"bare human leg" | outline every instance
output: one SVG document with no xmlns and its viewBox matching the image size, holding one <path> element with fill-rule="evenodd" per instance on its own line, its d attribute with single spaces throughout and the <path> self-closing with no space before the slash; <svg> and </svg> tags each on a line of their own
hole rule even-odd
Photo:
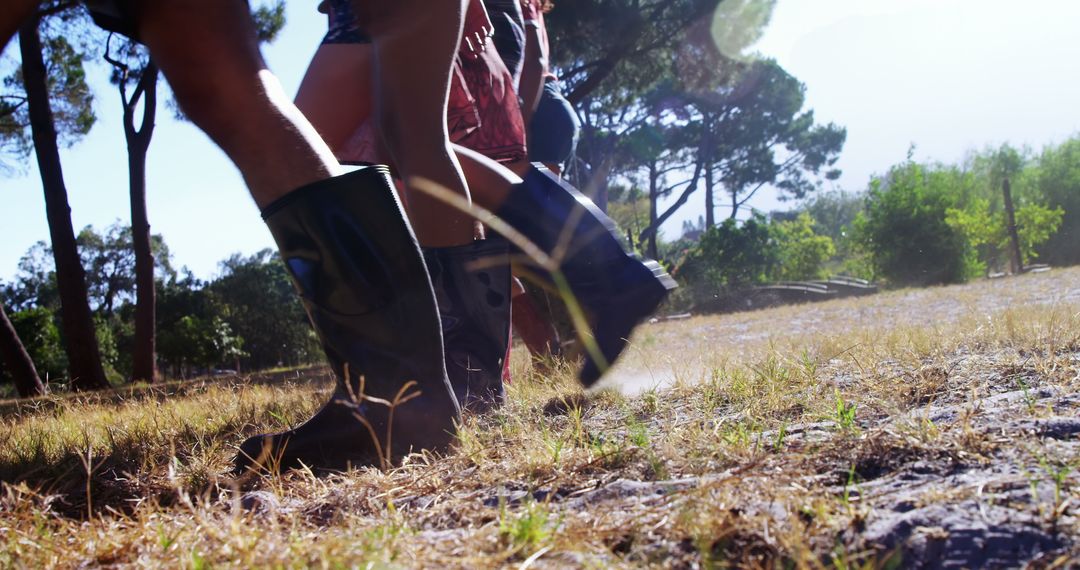
<svg viewBox="0 0 1080 570">
<path fill-rule="evenodd" d="M 424 247 L 424 255 L 443 319 L 443 336 L 447 372 L 462 408 L 475 412 L 485 411 L 504 401 L 503 372 L 509 337 L 509 262 L 506 258 L 508 244 L 490 234 L 489 239 L 448 247 Z M 372 45 L 362 43 L 332 43 L 321 45 L 309 67 L 296 98 L 298 106 L 324 138 L 332 142 L 331 147 L 343 161 L 376 160 L 386 154 L 385 149 L 367 147 L 372 142 L 365 139 L 361 150 L 348 145 L 359 125 L 365 125 L 372 111 L 370 97 L 374 62 Z M 475 183 L 506 185 L 507 180 L 489 178 Z M 415 209 L 410 203 L 410 216 L 416 224 Z"/>
<path fill-rule="evenodd" d="M 429 247 L 442 247 L 467 244 L 483 233 L 471 215 L 447 206 L 442 200 L 425 194 L 421 189 L 424 180 L 440 186 L 472 203 L 459 163 L 451 150 L 446 117 L 452 63 L 460 42 L 466 1 L 395 0 L 382 2 L 353 1 L 357 15 L 376 13 L 375 17 L 361 18 L 373 40 L 375 67 L 374 91 L 379 125 L 385 141 L 409 193 L 410 217 L 422 244 Z"/>
<path fill-rule="evenodd" d="M 257 204 L 262 208 L 298 187 L 340 174 L 341 170 L 331 151 L 285 94 L 278 81 L 267 68 L 258 48 L 247 2 L 240 0 L 181 2 L 143 0 L 137 6 L 139 33 L 169 81 L 184 112 L 225 151 L 241 171 Z"/>
<path fill-rule="evenodd" d="M 245 178 L 283 257 L 338 381 L 330 401 L 308 421 L 286 432 L 254 436 L 243 443 L 234 464 L 238 473 L 300 466 L 339 468 L 354 465 L 387 465 L 413 451 L 446 449 L 452 442 L 459 409 L 446 377 L 437 307 L 420 250 L 404 217 L 385 168 L 373 167 L 343 175 L 329 148 L 283 92 L 259 53 L 246 0 L 139 0 L 134 14 L 140 34 L 169 80 L 184 111 L 233 159 Z"/>
<path fill-rule="evenodd" d="M 370 44 L 333 44 L 319 46 L 310 64 L 296 96 L 296 105 L 336 154 L 356 130 L 374 112 L 372 76 L 374 68 L 373 49 Z M 490 211 L 497 209 L 515 185 L 521 182 L 520 176 L 529 170 L 530 164 L 525 161 L 514 164 L 509 168 L 477 152 L 454 143 L 452 149 L 468 182 L 470 195 L 477 205 Z"/>
<path fill-rule="evenodd" d="M 295 103 L 334 152 L 338 152 L 354 133 L 374 112 L 373 88 L 374 68 L 372 48 L 371 44 L 324 44 L 319 46 L 310 63 L 296 95 Z"/>
</svg>

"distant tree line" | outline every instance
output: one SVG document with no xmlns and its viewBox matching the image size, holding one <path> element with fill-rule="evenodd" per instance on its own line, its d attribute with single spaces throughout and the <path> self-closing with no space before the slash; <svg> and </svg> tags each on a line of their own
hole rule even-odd
<svg viewBox="0 0 1080 570">
<path fill-rule="evenodd" d="M 208 281 L 199 280 L 186 271 L 172 269 L 169 252 L 161 236 L 152 236 L 155 266 L 157 349 L 157 367 L 166 378 L 185 378 L 218 370 L 247 371 L 320 362 L 321 353 L 283 264 L 273 251 L 267 249 L 247 257 L 237 254 L 221 262 L 219 275 Z M 89 300 L 105 373 L 111 384 L 118 384 L 134 378 L 132 368 L 137 347 L 135 328 L 136 298 L 136 273 L 130 226 L 115 224 L 100 232 L 89 226 L 77 234 L 78 250 L 87 274 Z M 70 383 L 70 366 L 64 348 L 57 277 L 48 244 L 38 242 L 22 257 L 16 279 L 0 287 L 0 300 L 42 378 L 56 387 Z M 0 365 L 0 382 L 6 385 L 12 381 L 10 372 Z"/>
<path fill-rule="evenodd" d="M 153 135 L 158 101 L 158 69 L 143 48 L 129 41 L 107 35 L 93 25 L 82 3 L 75 0 L 48 0 L 18 29 L 18 65 L 0 84 L 0 170 L 22 171 L 31 153 L 36 160 L 44 194 L 51 243 L 42 250 L 52 258 L 51 282 L 55 308 L 42 301 L 39 308 L 54 311 L 56 330 L 28 330 L 29 316 L 20 314 L 9 317 L 9 307 L 0 307 L 0 360 L 21 396 L 41 395 L 47 388 L 31 354 L 40 348 L 29 347 L 20 339 L 24 334 L 36 338 L 58 338 L 63 347 L 63 367 L 70 389 L 91 390 L 109 388 L 113 354 L 101 322 L 102 312 L 111 315 L 118 283 L 103 283 L 104 291 L 91 291 L 91 282 L 99 279 L 86 273 L 102 268 L 85 266 L 71 221 L 67 184 L 58 149 L 76 144 L 96 124 L 95 97 L 86 80 L 93 61 L 107 62 L 111 81 L 119 91 L 129 166 L 131 223 L 126 243 L 132 248 L 135 289 L 133 335 L 134 349 L 129 351 L 131 377 L 151 382 L 157 380 L 155 262 L 146 201 L 146 154 Z M 253 9 L 259 40 L 270 42 L 284 25 L 284 0 L 276 0 Z M 91 309 L 91 294 L 104 295 L 104 304 Z M 39 313 L 38 324 L 50 321 Z M 49 367 L 59 359 L 45 358 Z M 54 368 L 45 369 L 47 379 Z"/>
<path fill-rule="evenodd" d="M 818 279 L 830 275 L 846 275 L 875 280 L 886 286 L 920 286 L 960 283 L 987 275 L 1020 272 L 1038 263 L 1069 265 L 1080 263 L 1080 136 L 1035 152 L 1006 145 L 971 153 L 959 164 L 917 163 L 910 157 L 871 179 L 866 189 L 855 192 L 834 190 L 813 195 L 791 211 L 755 214 L 743 221 L 728 220 L 710 225 L 703 219 L 684 223 L 682 239 L 660 243 L 660 253 L 684 287 L 674 300 L 682 308 L 704 303 L 722 293 L 775 281 Z M 645 192 L 637 187 L 616 187 L 611 212 L 620 225 L 635 228 L 645 223 L 640 213 L 646 206 Z"/>
</svg>

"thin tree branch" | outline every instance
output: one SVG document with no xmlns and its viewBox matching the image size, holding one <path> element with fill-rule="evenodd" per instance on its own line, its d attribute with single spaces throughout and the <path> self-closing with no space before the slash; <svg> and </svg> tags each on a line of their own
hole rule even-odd
<svg viewBox="0 0 1080 570">
<path fill-rule="evenodd" d="M 656 222 L 645 228 L 639 236 L 638 241 L 643 242 L 656 232 L 659 227 L 679 208 L 686 203 L 690 195 L 696 191 L 702 168 L 702 163 L 700 160 L 696 165 L 690 184 L 684 192 L 679 197 L 674 204 L 667 209 L 664 213 L 657 217 Z"/>
</svg>

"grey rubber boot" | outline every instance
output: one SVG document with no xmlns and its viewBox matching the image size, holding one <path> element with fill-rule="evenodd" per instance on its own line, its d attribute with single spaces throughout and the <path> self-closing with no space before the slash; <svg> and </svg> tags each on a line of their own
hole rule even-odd
<svg viewBox="0 0 1080 570">
<path fill-rule="evenodd" d="M 265 208 L 262 214 L 276 241 L 338 382 L 331 398 L 310 420 L 288 431 L 251 437 L 241 445 L 235 464 L 237 473 L 260 468 L 291 468 L 304 464 L 312 467 L 338 469 L 350 466 L 387 465 L 411 452 L 446 449 L 453 441 L 460 410 L 448 382 L 444 366 L 442 333 L 435 300 L 419 246 L 405 218 L 385 167 L 369 166 L 355 172 L 311 184 L 293 192 Z"/>
</svg>

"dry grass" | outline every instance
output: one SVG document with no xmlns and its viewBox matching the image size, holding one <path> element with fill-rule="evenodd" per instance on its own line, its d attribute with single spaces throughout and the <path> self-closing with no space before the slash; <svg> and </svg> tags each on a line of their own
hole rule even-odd
<svg viewBox="0 0 1080 570">
<path fill-rule="evenodd" d="M 1046 567 L 1076 554 L 1079 454 L 1075 435 L 1055 439 L 1024 427 L 1079 413 L 1080 400 L 1068 400 L 1080 386 L 1080 269 L 1055 272 L 949 288 L 901 291 L 868 298 L 648 325 L 639 331 L 630 354 L 612 376 L 629 394 L 607 389 L 579 399 L 569 369 L 545 378 L 533 374 L 518 350 L 508 406 L 496 414 L 466 420 L 458 450 L 445 458 L 417 457 L 390 473 L 371 469 L 321 477 L 300 471 L 239 490 L 224 476 L 236 446 L 246 435 L 298 423 L 320 405 L 325 384 L 304 382 L 191 385 L 172 395 L 154 391 L 119 399 L 56 398 L 31 405 L 8 406 L 0 426 L 0 566 L 333 567 L 765 567 L 888 566 L 907 551 L 869 540 L 901 495 L 911 509 L 975 503 L 1031 516 L 1032 527 L 1058 541 L 1033 557 Z M 894 486 L 900 475 L 927 472 L 932 483 L 911 490 Z M 910 531 L 932 537 L 953 527 L 944 524 Z M 1008 406 L 994 404 L 1002 393 L 1017 395 Z M 953 477 L 984 473 L 975 483 Z"/>
</svg>

